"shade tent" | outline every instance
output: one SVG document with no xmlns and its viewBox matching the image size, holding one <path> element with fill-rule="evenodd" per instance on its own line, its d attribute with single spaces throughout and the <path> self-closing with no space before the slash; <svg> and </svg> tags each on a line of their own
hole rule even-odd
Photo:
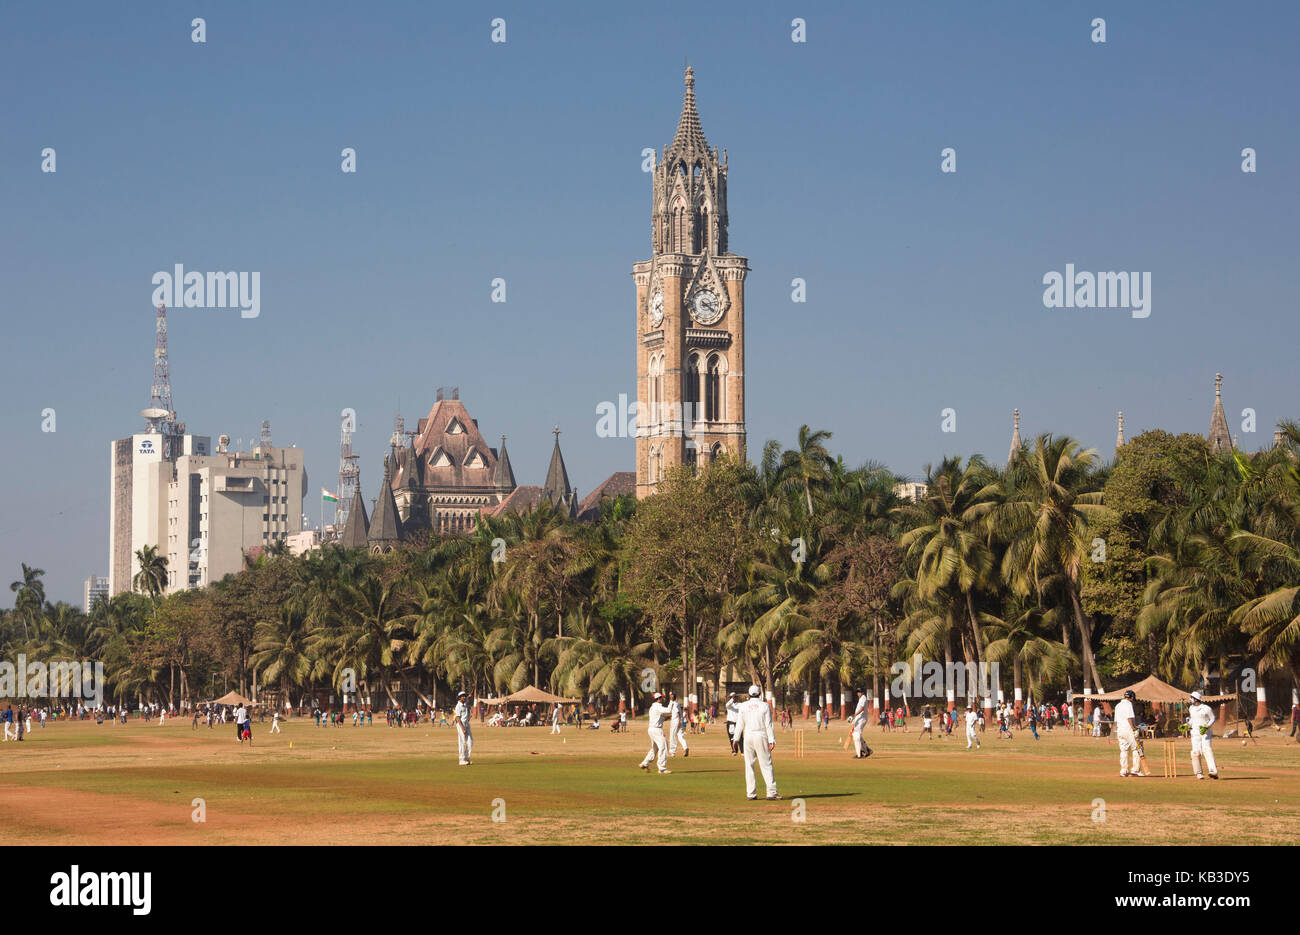
<svg viewBox="0 0 1300 935">
<path fill-rule="evenodd" d="M 241 705 L 246 706 L 253 703 L 235 691 L 232 691 L 210 703 L 220 705 L 238 706 Z"/>
<path fill-rule="evenodd" d="M 1085 700 L 1095 702 L 1116 702 L 1122 700 L 1127 691 L 1133 691 L 1138 700 L 1163 704 L 1190 703 L 1190 694 L 1174 687 L 1152 675 L 1136 683 L 1112 692 L 1100 694 L 1075 694 L 1072 699 L 1076 702 Z M 1221 695 L 1203 695 L 1202 700 L 1208 703 L 1218 703 L 1236 699 L 1235 693 Z"/>
<path fill-rule="evenodd" d="M 504 697 L 496 698 L 487 697 L 489 698 L 476 698 L 474 703 L 489 706 L 499 706 L 507 703 L 507 698 Z"/>
<path fill-rule="evenodd" d="M 509 704 L 516 703 L 527 704 L 539 703 L 546 704 L 576 705 L 581 703 L 579 700 L 561 697 L 529 685 L 517 692 L 511 694 L 504 699 L 502 703 Z"/>
</svg>

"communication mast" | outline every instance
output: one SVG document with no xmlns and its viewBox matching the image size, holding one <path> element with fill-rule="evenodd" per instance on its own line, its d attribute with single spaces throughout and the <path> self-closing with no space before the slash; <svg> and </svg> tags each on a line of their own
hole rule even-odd
<svg viewBox="0 0 1300 935">
<path fill-rule="evenodd" d="M 342 418 L 340 440 L 340 462 L 338 488 L 338 500 L 335 511 L 335 525 L 340 536 L 347 522 L 349 510 L 359 485 L 359 456 L 353 453 L 351 438 L 354 425 L 351 410 L 345 410 Z"/>
<path fill-rule="evenodd" d="M 170 461 L 179 455 L 179 440 L 185 431 L 185 423 L 178 422 L 173 407 L 168 363 L 166 309 L 164 304 L 157 306 L 155 353 L 155 364 L 150 407 L 140 411 L 146 422 L 146 432 L 161 434 L 163 438 L 162 452 L 163 460 Z"/>
</svg>

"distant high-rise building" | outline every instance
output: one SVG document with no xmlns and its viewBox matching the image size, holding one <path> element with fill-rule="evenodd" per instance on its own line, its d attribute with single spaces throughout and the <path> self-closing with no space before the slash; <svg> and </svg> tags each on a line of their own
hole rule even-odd
<svg viewBox="0 0 1300 935">
<path fill-rule="evenodd" d="M 146 432 L 113 441 L 110 446 L 110 525 L 109 596 L 131 590 L 133 577 L 139 570 L 136 553 L 145 546 L 162 547 L 165 541 L 167 498 L 163 476 L 169 481 L 175 458 L 182 455 L 206 455 L 212 450 L 208 436 L 166 436 L 157 432 Z M 167 445 L 174 449 L 171 459 L 164 458 Z"/>
<path fill-rule="evenodd" d="M 85 579 L 84 588 L 83 609 L 86 614 L 90 613 L 96 601 L 102 598 L 107 599 L 109 595 L 109 578 L 105 576 L 92 576 Z"/>
<path fill-rule="evenodd" d="M 153 482 L 164 497 L 162 539 L 168 563 L 168 593 L 209 584 L 243 568 L 245 552 L 297 536 L 303 529 L 302 502 L 308 485 L 302 449 L 257 445 L 251 452 L 183 455 L 172 465 L 159 464 L 151 473 Z"/>
</svg>

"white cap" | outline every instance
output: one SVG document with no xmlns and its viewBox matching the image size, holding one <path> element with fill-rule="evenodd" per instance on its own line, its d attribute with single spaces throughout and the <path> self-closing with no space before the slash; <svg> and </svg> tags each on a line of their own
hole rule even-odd
<svg viewBox="0 0 1300 935">
<path fill-rule="evenodd" d="M 748 693 L 750 697 L 754 697 L 756 698 L 761 696 L 761 689 L 756 685 L 751 685 L 749 688 Z"/>
<path fill-rule="evenodd" d="M 1202 694 L 1198 691 L 1194 691 L 1190 693 L 1190 698 L 1198 702 L 1202 700 Z"/>
<path fill-rule="evenodd" d="M 468 694 L 464 691 L 459 691 L 457 697 L 464 697 Z"/>
</svg>

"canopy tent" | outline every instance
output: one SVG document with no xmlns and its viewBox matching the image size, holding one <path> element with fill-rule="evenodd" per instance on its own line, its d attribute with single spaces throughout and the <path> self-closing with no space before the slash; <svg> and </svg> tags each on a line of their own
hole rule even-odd
<svg viewBox="0 0 1300 935">
<path fill-rule="evenodd" d="M 582 703 L 578 700 L 560 697 L 530 685 L 502 699 L 504 704 L 527 704 L 536 703 L 565 705 L 570 704 L 576 705 Z"/>
<path fill-rule="evenodd" d="M 210 703 L 220 705 L 224 705 L 235 706 L 242 705 L 246 706 L 253 703 L 235 691 L 232 691 Z"/>
<path fill-rule="evenodd" d="M 498 706 L 507 703 L 507 698 L 503 697 L 497 698 L 487 697 L 489 698 L 476 698 L 473 703 L 478 704 L 492 706 Z"/>
<path fill-rule="evenodd" d="M 1076 693 L 1071 697 L 1074 702 L 1089 700 L 1093 702 L 1116 702 L 1122 700 L 1126 691 L 1132 690 L 1138 700 L 1163 704 L 1190 703 L 1189 694 L 1152 675 L 1136 683 L 1109 693 L 1087 695 Z M 1236 699 L 1236 694 L 1223 694 L 1221 695 L 1203 695 L 1203 701 L 1210 703 L 1218 703 Z"/>
</svg>

